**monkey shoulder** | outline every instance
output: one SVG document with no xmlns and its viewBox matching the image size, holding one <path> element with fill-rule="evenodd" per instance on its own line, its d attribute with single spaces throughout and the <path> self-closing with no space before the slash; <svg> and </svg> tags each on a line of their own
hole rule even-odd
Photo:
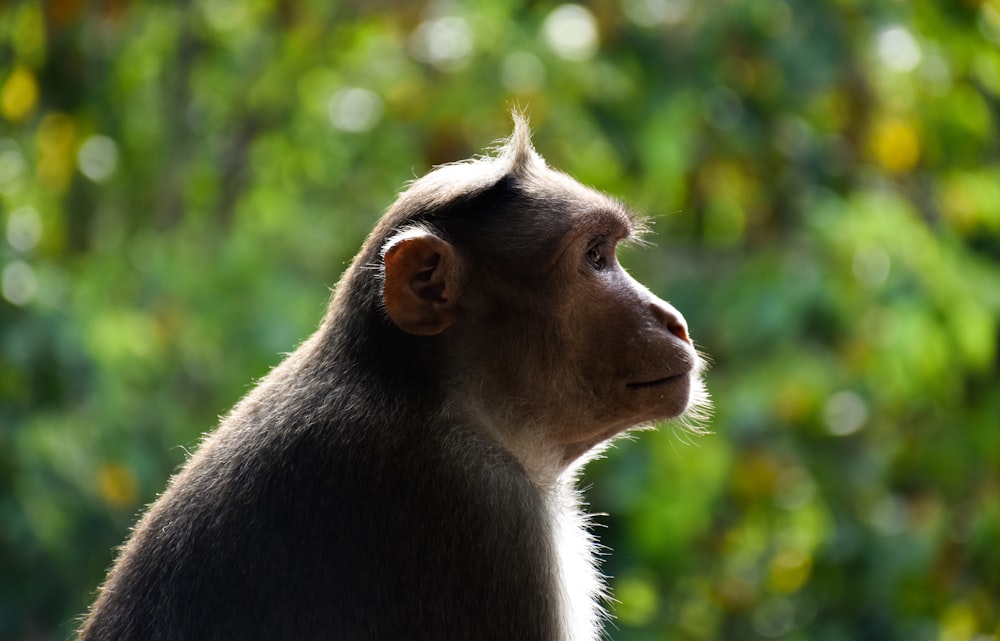
<svg viewBox="0 0 1000 641">
<path fill-rule="evenodd" d="M 263 631 L 293 631 L 319 639 L 330 628 L 346 632 L 344 638 L 397 639 L 460 639 L 463 630 L 483 629 L 482 639 L 554 639 L 559 605 L 553 600 L 555 568 L 546 500 L 510 454 L 475 431 L 441 422 L 377 425 L 335 417 L 327 423 L 310 425 L 256 426 L 240 435 L 223 430 L 209 439 L 142 522 L 126 552 L 137 559 L 128 564 L 149 600 L 176 606 L 177 621 L 188 611 L 240 612 L 239 619 L 228 620 L 229 629 L 244 629 L 250 638 L 262 638 Z M 184 595 L 169 595 L 171 584 L 185 587 Z M 277 590 L 287 596 L 276 601 L 269 596 Z"/>
</svg>

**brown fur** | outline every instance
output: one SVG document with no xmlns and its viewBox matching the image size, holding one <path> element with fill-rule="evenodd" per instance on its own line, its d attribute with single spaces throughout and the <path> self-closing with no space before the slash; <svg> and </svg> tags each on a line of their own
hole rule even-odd
<svg viewBox="0 0 1000 641">
<path fill-rule="evenodd" d="M 201 446 L 139 522 L 108 576 L 80 634 L 81 641 L 259 639 L 457 640 L 480 639 L 543 641 L 597 638 L 600 584 L 573 484 L 574 471 L 597 444 L 637 424 L 679 415 L 701 399 L 700 362 L 678 312 L 633 281 L 614 261 L 614 244 L 633 235 L 640 225 L 623 205 L 548 168 L 530 145 L 527 124 L 517 116 L 515 131 L 497 155 L 439 168 L 408 187 L 381 219 L 340 281 L 320 329 L 241 401 Z"/>
</svg>

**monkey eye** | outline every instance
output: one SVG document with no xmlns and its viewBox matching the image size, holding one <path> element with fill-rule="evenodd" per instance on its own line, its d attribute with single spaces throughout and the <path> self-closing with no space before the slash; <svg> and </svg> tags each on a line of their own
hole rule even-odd
<svg viewBox="0 0 1000 641">
<path fill-rule="evenodd" d="M 589 264 L 596 269 L 604 269 L 607 265 L 607 259 L 605 255 L 603 246 L 599 243 L 594 245 L 587 250 L 586 257 Z"/>
</svg>

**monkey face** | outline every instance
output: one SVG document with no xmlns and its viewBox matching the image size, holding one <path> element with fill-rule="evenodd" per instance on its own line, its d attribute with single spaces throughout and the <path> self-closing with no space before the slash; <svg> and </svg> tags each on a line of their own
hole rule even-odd
<svg viewBox="0 0 1000 641">
<path fill-rule="evenodd" d="M 573 198 L 561 197 L 561 212 L 550 206 L 556 199 L 545 192 L 520 202 L 519 215 L 511 217 L 512 227 L 530 230 L 534 237 L 514 236 L 500 249 L 478 246 L 439 260 L 444 266 L 462 263 L 463 283 L 456 288 L 458 301 L 454 323 L 445 334 L 455 355 L 452 367 L 464 402 L 471 403 L 502 427 L 501 431 L 558 448 L 566 464 L 601 442 L 635 426 L 682 415 L 701 394 L 701 361 L 689 338 L 686 321 L 676 309 L 636 281 L 617 261 L 617 245 L 635 238 L 639 224 L 623 206 L 574 182 Z M 530 225 L 541 216 L 548 225 Z"/>
<path fill-rule="evenodd" d="M 565 236 L 557 264 L 535 284 L 549 302 L 546 310 L 541 302 L 535 301 L 537 336 L 548 343 L 548 349 L 526 351 L 519 372 L 519 394 L 538 414 L 532 418 L 551 429 L 551 435 L 573 459 L 600 442 L 631 427 L 684 414 L 700 387 L 701 361 L 690 340 L 685 319 L 674 307 L 657 297 L 628 274 L 617 260 L 616 245 L 632 238 L 634 223 L 628 213 L 616 208 L 585 212 L 572 216 L 572 232 Z"/>
<path fill-rule="evenodd" d="M 689 339 L 686 321 L 674 307 L 654 295 L 631 276 L 617 261 L 614 238 L 599 237 L 591 240 L 581 257 L 579 251 L 569 254 L 568 260 L 578 259 L 579 265 L 566 294 L 571 321 L 566 332 L 567 354 L 576 370 L 577 398 L 564 410 L 574 419 L 559 426 L 557 437 L 582 452 L 599 442 L 633 426 L 681 415 L 689 407 L 700 370 L 700 360 Z"/>
<path fill-rule="evenodd" d="M 536 447 L 558 450 L 565 465 L 599 443 L 637 425 L 680 416 L 705 398 L 701 380 L 702 362 L 692 344 L 683 315 L 632 278 L 618 262 L 615 249 L 642 233 L 642 223 L 621 203 L 547 167 L 517 131 L 499 158 L 443 167 L 416 183 L 396 207 L 401 212 L 422 212 L 418 224 L 411 215 L 383 245 L 385 311 L 398 328 L 407 333 L 433 339 L 446 360 L 449 406 L 489 426 L 488 431 L 521 452 Z M 477 185 L 467 196 L 455 198 L 456 186 L 464 181 Z"/>
</svg>

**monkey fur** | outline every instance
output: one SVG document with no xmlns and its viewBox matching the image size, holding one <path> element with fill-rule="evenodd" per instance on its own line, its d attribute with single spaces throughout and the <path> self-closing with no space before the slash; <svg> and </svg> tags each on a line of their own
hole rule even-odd
<svg viewBox="0 0 1000 641">
<path fill-rule="evenodd" d="M 641 232 L 641 223 L 622 204 L 548 167 L 531 145 L 527 122 L 516 113 L 514 133 L 489 156 L 440 167 L 410 185 L 382 217 L 339 282 L 319 329 L 259 383 L 206 438 L 132 530 L 81 628 L 80 641 L 356 640 L 361 641 L 593 641 L 600 636 L 604 586 L 595 564 L 594 546 L 574 485 L 577 470 L 609 439 L 629 428 L 697 411 L 708 404 L 700 379 L 702 365 L 680 313 L 638 284 L 616 263 L 614 247 Z"/>
</svg>

